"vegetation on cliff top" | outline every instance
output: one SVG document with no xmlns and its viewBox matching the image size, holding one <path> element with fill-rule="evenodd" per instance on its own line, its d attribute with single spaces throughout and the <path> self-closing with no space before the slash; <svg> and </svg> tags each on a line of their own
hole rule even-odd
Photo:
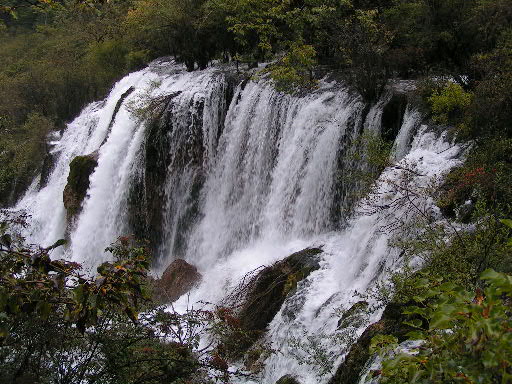
<svg viewBox="0 0 512 384">
<path fill-rule="evenodd" d="M 375 100 L 389 77 L 414 78 L 451 76 L 471 97 L 457 101 L 469 106 L 466 112 L 459 108 L 454 113 L 464 117 L 458 126 L 468 139 L 492 135 L 510 136 L 511 48 L 512 5 L 507 0 L 459 0 L 441 1 L 411 0 L 309 0 L 305 1 L 259 0 L 44 0 L 1 0 L 0 5 L 0 126 L 1 131 L 0 154 L 5 165 L 0 175 L 0 204 L 12 203 L 39 170 L 46 151 L 42 138 L 51 130 L 62 128 L 86 103 L 104 96 L 115 81 L 129 71 L 139 68 L 156 57 L 170 55 L 190 69 L 204 68 L 213 60 L 232 61 L 253 66 L 260 62 L 274 62 L 267 69 L 279 89 L 287 91 L 314 86 L 319 67 L 339 71 L 369 100 Z M 445 115 L 435 111 L 448 105 L 433 103 L 435 122 L 448 123 Z M 33 143 L 21 149 L 20 138 Z M 455 98 L 454 87 L 446 97 Z M 443 104 L 456 102 L 445 99 Z"/>
</svg>

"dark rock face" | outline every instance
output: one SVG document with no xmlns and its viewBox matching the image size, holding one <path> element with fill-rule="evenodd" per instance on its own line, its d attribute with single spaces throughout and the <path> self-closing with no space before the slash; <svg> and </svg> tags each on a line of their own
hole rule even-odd
<svg viewBox="0 0 512 384">
<path fill-rule="evenodd" d="M 38 188 L 40 189 L 44 188 L 47 184 L 52 171 L 53 171 L 56 161 L 57 157 L 56 154 L 50 152 L 50 149 L 48 144 L 47 143 L 46 154 L 43 161 L 39 183 Z"/>
<path fill-rule="evenodd" d="M 163 220 L 166 201 L 165 185 L 169 171 L 183 172 L 185 166 L 192 168 L 200 168 L 203 162 L 202 143 L 202 114 L 204 101 L 199 101 L 185 117 L 186 122 L 181 116 L 177 119 L 174 115 L 174 99 L 179 96 L 179 92 L 168 96 L 164 102 L 165 106 L 162 115 L 157 117 L 149 124 L 144 149 L 144 166 L 134 183 L 129 199 L 129 223 L 137 237 L 147 239 L 154 248 L 161 243 L 163 235 Z M 181 128 L 180 123 L 191 128 L 187 131 Z"/>
<path fill-rule="evenodd" d="M 63 197 L 64 207 L 67 209 L 68 219 L 75 217 L 80 212 L 83 201 L 87 194 L 90 183 L 90 177 L 97 165 L 97 152 L 89 155 L 75 157 L 70 164 L 70 170 L 67 181 L 67 184 L 64 190 Z"/>
<path fill-rule="evenodd" d="M 394 93 L 389 101 L 384 108 L 382 116 L 382 135 L 383 139 L 387 141 L 391 141 L 395 139 L 399 132 L 402 125 L 408 101 L 407 95 L 403 93 Z"/>
<path fill-rule="evenodd" d="M 388 334 L 396 336 L 400 342 L 406 339 L 405 335 L 414 329 L 413 328 L 403 324 L 404 318 L 402 312 L 406 305 L 401 305 L 390 303 L 385 309 L 380 321 L 373 324 L 368 327 L 357 341 L 351 348 L 345 359 L 338 368 L 334 376 L 329 382 L 329 384 L 357 384 L 363 368 L 370 357 L 369 348 L 372 338 L 379 334 Z"/>
<path fill-rule="evenodd" d="M 365 313 L 369 305 L 366 301 L 360 301 L 355 303 L 352 307 L 343 314 L 338 322 L 338 329 L 349 327 L 347 326 L 360 326 L 364 320 Z"/>
<path fill-rule="evenodd" d="M 289 375 L 286 375 L 282 377 L 275 383 L 278 384 L 300 384 L 293 376 Z"/>
<path fill-rule="evenodd" d="M 241 328 L 249 333 L 251 337 L 244 349 L 247 350 L 258 337 L 264 332 L 268 325 L 279 311 L 287 296 L 296 289 L 298 282 L 304 279 L 312 272 L 320 267 L 316 256 L 323 251 L 317 248 L 308 248 L 291 255 L 284 259 L 260 271 L 250 284 L 245 301 L 238 314 Z"/>
<path fill-rule="evenodd" d="M 198 272 L 196 267 L 181 259 L 176 259 L 165 270 L 161 278 L 153 281 L 153 296 L 156 301 L 163 304 L 167 304 L 176 301 L 179 297 L 188 292 L 201 280 L 201 274 Z"/>
<path fill-rule="evenodd" d="M 178 91 L 158 100 L 157 114 L 148 123 L 141 162 L 142 165 L 133 179 L 128 199 L 128 224 L 136 237 L 148 240 L 156 255 L 171 254 L 175 257 L 183 257 L 186 247 L 186 240 L 199 212 L 199 196 L 205 180 L 204 168 L 206 157 L 203 133 L 203 114 L 207 100 L 203 97 L 196 97 L 189 100 Z M 220 95 L 224 102 L 220 104 L 217 141 L 223 130 L 225 116 L 233 95 L 237 79 L 226 75 L 224 93 Z M 167 222 L 173 222 L 177 230 L 171 243 L 166 237 L 172 232 L 165 228 Z M 178 200 L 174 190 L 185 190 L 189 191 L 186 201 Z M 157 265 L 160 261 L 157 256 L 154 261 Z"/>
</svg>

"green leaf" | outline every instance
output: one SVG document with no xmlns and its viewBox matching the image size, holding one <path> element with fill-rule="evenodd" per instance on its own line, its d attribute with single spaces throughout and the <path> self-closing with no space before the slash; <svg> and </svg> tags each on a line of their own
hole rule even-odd
<svg viewBox="0 0 512 384">
<path fill-rule="evenodd" d="M 422 328 L 422 321 L 418 319 L 413 319 L 411 320 L 402 322 L 404 323 L 402 324 L 408 325 L 414 328 Z"/>
<path fill-rule="evenodd" d="M 500 222 L 505 225 L 512 229 L 512 220 L 510 219 L 500 219 Z"/>
<path fill-rule="evenodd" d="M 81 303 L 83 302 L 84 298 L 84 286 L 82 285 L 78 285 L 73 291 L 74 297 L 76 302 Z"/>
<path fill-rule="evenodd" d="M 40 301 L 37 306 L 37 310 L 42 319 L 44 320 L 48 319 L 52 309 L 52 307 L 50 303 L 44 301 Z"/>
<path fill-rule="evenodd" d="M 407 333 L 406 336 L 411 340 L 424 340 L 426 337 L 425 333 L 420 331 L 415 331 L 417 330 Z"/>
<path fill-rule="evenodd" d="M 446 314 L 444 313 L 438 313 L 434 314 L 430 322 L 429 327 L 430 330 L 437 329 L 448 329 L 452 327 L 453 327 L 453 319 Z"/>
</svg>

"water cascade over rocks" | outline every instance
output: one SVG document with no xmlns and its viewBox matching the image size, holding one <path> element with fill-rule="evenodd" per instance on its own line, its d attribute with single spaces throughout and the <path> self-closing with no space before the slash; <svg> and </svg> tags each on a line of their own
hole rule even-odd
<svg viewBox="0 0 512 384">
<path fill-rule="evenodd" d="M 383 225 L 402 216 L 407 208 L 397 205 L 396 209 L 373 209 L 357 215 L 368 203 L 355 200 L 361 184 L 351 176 L 354 170 L 366 171 L 365 154 L 358 154 L 364 132 L 381 133 L 394 142 L 392 157 L 398 165 L 385 168 L 377 182 L 371 202 L 371 207 L 390 207 L 402 193 L 389 180 L 407 179 L 410 185 L 420 186 L 458 164 L 459 148 L 448 143 L 445 138 L 422 124 L 421 115 L 404 97 L 394 102 L 398 107 L 390 111 L 393 94 L 386 93 L 375 105 L 368 105 L 356 94 L 338 82 L 322 80 L 317 89 L 306 94 L 290 95 L 278 93 L 267 80 L 243 80 L 232 73 L 234 69 L 220 66 L 197 72 L 185 72 L 182 67 L 162 60 L 119 81 L 105 100 L 88 105 L 53 144 L 52 157 L 56 159 L 44 187 L 37 180 L 16 207 L 32 214 L 33 223 L 26 233 L 32 242 L 48 245 L 65 236 L 71 240 L 65 254 L 92 268 L 102 262 L 103 249 L 119 236 L 134 233 L 149 239 L 156 253 L 155 272 L 162 272 L 173 260 L 183 259 L 197 268 L 203 279 L 189 294 L 174 303 L 179 311 L 199 301 L 220 303 L 248 272 L 277 261 L 308 247 L 321 248 L 319 267 L 296 284 L 269 325 L 264 340 L 280 352 L 267 357 L 254 383 L 273 384 L 283 376 L 292 375 L 302 384 L 327 383 L 353 341 L 371 321 L 377 321 L 383 309 L 377 309 L 348 329 L 337 329 L 341 312 L 362 300 L 361 296 L 386 277 L 386 270 L 395 267 L 397 256 L 388 243 L 390 234 L 382 230 Z M 63 192 L 67 183 L 70 163 L 76 156 L 96 154 L 97 164 L 89 178 L 89 187 L 79 213 L 70 219 L 63 205 Z M 314 357 L 319 346 L 329 363 L 319 367 Z M 377 299 L 365 298 L 371 309 Z M 432 203 L 427 199 L 418 203 L 428 207 Z M 414 174 L 407 170 L 414 163 Z M 148 111 L 154 114 L 147 120 Z"/>
</svg>

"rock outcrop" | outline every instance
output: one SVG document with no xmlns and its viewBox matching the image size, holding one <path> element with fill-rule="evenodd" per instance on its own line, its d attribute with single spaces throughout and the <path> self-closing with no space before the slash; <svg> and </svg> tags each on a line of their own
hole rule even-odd
<svg viewBox="0 0 512 384">
<path fill-rule="evenodd" d="M 181 296 L 189 292 L 201 279 L 201 274 L 198 272 L 196 267 L 181 259 L 176 259 L 166 269 L 160 279 L 155 279 L 152 284 L 153 286 L 153 297 L 156 302 L 163 304 L 168 304 L 174 302 Z"/>
<path fill-rule="evenodd" d="M 277 384 L 300 384 L 293 376 L 289 375 L 284 375 L 286 376 L 282 376 L 276 383 Z"/>
<path fill-rule="evenodd" d="M 264 332 L 283 304 L 288 295 L 294 292 L 298 283 L 320 267 L 317 256 L 323 251 L 318 248 L 308 248 L 297 252 L 278 262 L 261 270 L 247 286 L 247 292 L 243 303 L 237 313 L 240 328 L 246 336 L 238 341 L 235 355 L 242 356 Z"/>
<path fill-rule="evenodd" d="M 64 189 L 63 196 L 64 207 L 66 208 L 68 219 L 75 217 L 80 211 L 82 207 L 82 203 L 86 196 L 90 183 L 90 177 L 97 165 L 98 156 L 96 152 L 89 155 L 75 157 L 70 164 L 70 171 L 67 180 L 67 184 Z"/>
<path fill-rule="evenodd" d="M 338 329 L 346 328 L 350 326 L 353 326 L 357 327 L 363 324 L 365 317 L 369 304 L 365 301 L 360 301 L 355 304 L 343 314 L 338 322 Z"/>
<path fill-rule="evenodd" d="M 329 382 L 329 384 L 357 384 L 359 380 L 362 371 L 366 363 L 370 357 L 369 347 L 373 337 L 379 334 L 387 334 L 396 336 L 400 342 L 406 339 L 406 334 L 414 329 L 402 323 L 405 319 L 402 313 L 405 306 L 391 303 L 385 309 L 380 321 L 370 325 L 363 333 L 355 344 L 351 348 L 345 359 L 338 368 L 334 376 Z"/>
<path fill-rule="evenodd" d="M 296 289 L 297 283 L 305 278 L 313 271 L 320 267 L 316 256 L 323 251 L 317 248 L 308 248 L 289 256 L 283 260 L 263 269 L 256 277 L 247 295 L 246 300 L 239 313 L 239 318 L 242 328 L 252 331 L 264 331 L 277 313 L 288 295 Z"/>
</svg>

